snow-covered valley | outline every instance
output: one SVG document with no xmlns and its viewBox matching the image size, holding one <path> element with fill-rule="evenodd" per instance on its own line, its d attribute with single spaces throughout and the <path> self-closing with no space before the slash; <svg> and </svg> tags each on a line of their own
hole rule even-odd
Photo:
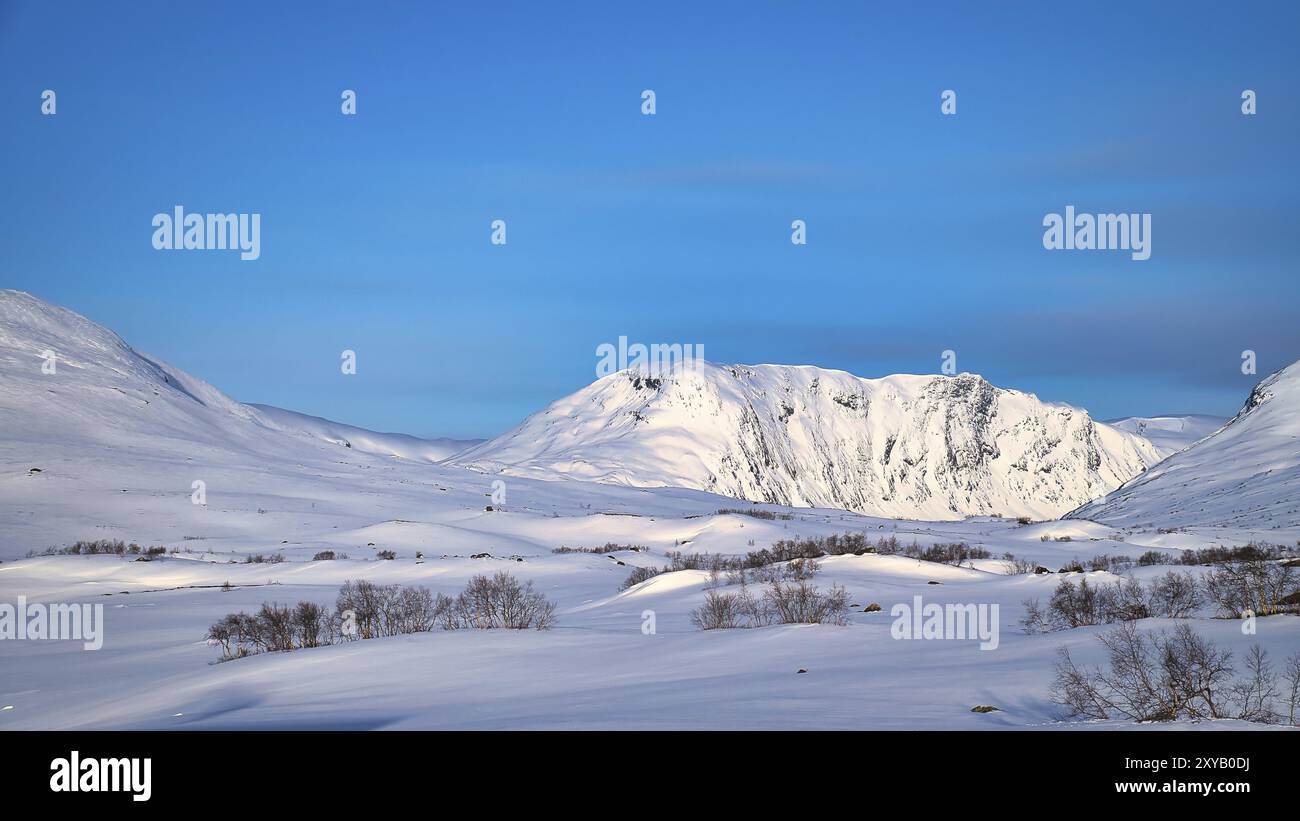
<svg viewBox="0 0 1300 821">
<path fill-rule="evenodd" d="M 789 438 L 778 438 L 770 418 L 754 423 L 773 451 L 778 482 L 669 484 L 661 474 L 611 476 L 608 471 L 672 465 L 686 451 L 720 454 L 735 440 L 678 441 L 661 454 L 635 436 L 614 436 L 603 422 L 595 437 L 528 426 L 452 457 L 460 444 L 383 434 L 236 402 L 199 380 L 137 352 L 101 325 L 11 290 L 0 297 L 0 601 L 102 603 L 105 641 L 98 651 L 70 641 L 0 641 L 0 729 L 125 728 L 971 728 L 1133 727 L 1133 722 L 1068 722 L 1048 696 L 1055 651 L 1064 644 L 1087 663 L 1101 660 L 1100 625 L 1035 635 L 1020 628 L 1026 598 L 1047 599 L 1063 577 L 1113 582 L 1112 570 L 1009 574 L 1007 555 L 1054 572 L 1077 560 L 1263 542 L 1295 546 L 1300 526 L 1286 504 L 1295 467 L 1293 367 L 1272 381 L 1205 458 L 1196 456 L 1215 436 L 1162 464 L 1156 446 L 1141 436 L 1092 422 L 1087 415 L 962 376 L 945 382 L 998 412 L 972 415 L 936 377 L 891 377 L 873 382 L 842 373 L 833 387 L 796 368 L 766 374 L 800 392 Z M 476 575 L 504 570 L 531 582 L 558 606 L 551 630 L 437 630 L 219 662 L 203 636 L 215 619 L 268 602 L 331 604 L 345 579 L 421 586 L 452 595 Z M 854 606 L 846 624 L 797 624 L 701 631 L 689 617 L 719 581 L 703 569 L 668 572 L 621 590 L 633 568 L 668 564 L 670 551 L 740 556 L 782 540 L 847 534 L 925 546 L 962 542 L 989 553 L 959 566 L 877 553 L 825 556 L 813 581 L 820 587 L 843 586 Z M 1201 472 L 1230 462 L 1247 438 L 1242 469 L 1269 502 L 1268 516 L 1163 517 L 1164 493 L 1134 508 L 1178 458 Z M 893 605 L 926 603 L 997 605 L 998 647 L 987 651 L 971 640 L 898 640 L 891 633 Z M 1280 660 L 1300 647 L 1300 615 L 1263 616 L 1253 637 L 1204 606 L 1190 620 L 1199 632 L 1239 654 L 1256 641 Z M 969 460 L 936 485 L 901 478 L 897 459 L 875 459 L 890 437 L 917 466 L 948 464 L 933 443 L 970 442 Z M 838 508 L 869 507 L 871 483 L 893 477 L 901 498 L 934 518 L 869 515 Z M 874 453 L 870 467 L 804 482 L 808 453 Z M 887 426 L 854 440 L 847 414 L 858 400 L 892 408 L 874 419 L 906 420 L 916 445 Z M 158 557 L 58 554 L 80 540 L 115 540 L 168 549 Z M 1052 478 L 1018 483 L 977 466 L 997 458 L 1038 460 L 1029 474 Z M 825 491 L 842 505 L 754 504 L 747 490 L 791 493 L 785 501 L 803 504 Z M 1096 505 L 1099 520 L 1051 518 L 1125 484 Z M 966 515 L 949 507 L 953 490 L 994 514 Z M 556 548 L 593 548 L 612 543 L 646 549 L 556 553 Z M 1147 581 L 1170 569 L 1157 565 L 1128 571 Z M 626 374 L 589 390 L 623 392 Z M 703 406 L 681 430 L 699 435 Z M 1214 721 L 1185 726 L 1240 727 L 1241 721 Z M 1151 618 L 1142 627 L 1168 628 L 1173 620 Z M 48 350 L 56 355 L 53 373 L 41 370 Z M 1199 477 L 1188 492 L 1214 485 Z"/>
</svg>

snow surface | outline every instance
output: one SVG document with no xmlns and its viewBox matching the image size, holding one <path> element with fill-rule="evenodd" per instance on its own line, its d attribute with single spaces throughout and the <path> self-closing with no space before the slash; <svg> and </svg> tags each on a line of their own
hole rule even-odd
<svg viewBox="0 0 1300 821">
<path fill-rule="evenodd" d="M 881 603 L 885 612 L 853 615 L 849 626 L 776 626 L 759 629 L 700 632 L 689 626 L 689 611 L 701 604 L 709 578 L 696 570 L 662 575 L 621 593 L 620 586 L 634 565 L 664 565 L 669 549 L 741 554 L 784 538 L 858 532 L 926 545 L 959 540 L 1056 568 L 1076 558 L 1243 543 L 1255 538 L 1295 542 L 1300 528 L 1260 530 L 1242 516 L 1225 527 L 1189 527 L 1175 532 L 1078 520 L 1018 524 L 1007 518 L 973 517 L 958 521 L 900 521 L 831 509 L 754 505 L 701 491 L 507 476 L 505 504 L 490 499 L 492 475 L 330 441 L 335 435 L 230 399 L 209 385 L 132 349 L 113 333 L 69 311 L 8 290 L 0 302 L 0 601 L 103 603 L 106 623 L 103 649 L 86 652 L 80 642 L 0 641 L 0 729 L 123 728 L 1026 728 L 1126 727 L 1125 723 L 1063 723 L 1046 697 L 1055 649 L 1065 643 L 1085 662 L 1099 658 L 1092 628 L 1041 636 L 1024 635 L 1017 626 L 1023 598 L 1048 596 L 1056 576 L 1007 576 L 996 558 L 963 569 L 874 554 L 825 559 L 817 585 L 844 584 L 856 604 Z M 214 619 L 270 601 L 331 603 L 346 578 L 425 585 L 438 592 L 454 593 L 473 575 L 498 569 L 532 581 L 559 605 L 559 621 L 552 631 L 455 631 L 380 639 L 221 663 L 201 638 Z M 966 641 L 898 641 L 891 638 L 889 608 L 918 594 L 927 601 L 999 604 L 1000 647 L 990 652 Z M 1242 637 L 1236 622 L 1197 618 L 1197 629 L 1239 652 L 1256 639 L 1280 658 L 1300 644 L 1300 617 L 1276 616 L 1261 620 L 1257 637 Z M 176 548 L 182 552 L 148 562 L 110 556 L 23 556 L 101 537 Z M 644 545 L 642 552 L 552 554 L 552 549 L 609 543 Z M 767 520 L 716 511 L 737 506 L 778 512 L 788 517 Z M 280 564 L 243 563 L 253 553 L 285 555 Z M 40 372 L 46 348 L 58 353 L 57 374 Z M 194 480 L 206 482 L 206 505 L 191 503 Z M 312 561 L 324 549 L 348 553 L 347 560 Z M 646 610 L 655 611 L 656 633 L 641 632 Z M 995 704 L 1000 713 L 970 713 L 975 704 Z M 381 548 L 396 551 L 396 561 L 375 558 Z"/>
<path fill-rule="evenodd" d="M 527 556 L 522 563 L 500 559 L 295 561 L 273 566 L 224 563 L 213 555 L 173 557 L 142 564 L 111 557 L 47 557 L 0 565 L 0 593 L 49 600 L 102 602 L 106 607 L 104 649 L 87 653 L 75 642 L 0 641 L 0 707 L 0 728 L 389 729 L 609 729 L 866 728 L 1065 729 L 1093 726 L 1064 721 L 1046 697 L 1055 649 L 1065 645 L 1086 664 L 1099 662 L 1098 627 L 1031 636 L 1016 627 L 1024 597 L 1049 597 L 1056 576 L 1004 576 L 995 571 L 953 568 L 891 556 L 825 558 L 816 582 L 843 584 L 856 604 L 881 603 L 883 613 L 853 612 L 849 626 L 809 625 L 701 632 L 690 627 L 688 613 L 703 599 L 708 574 L 685 571 L 657 577 L 627 592 L 616 592 L 626 569 L 617 560 L 639 563 L 663 558 L 622 552 L 614 559 L 584 554 Z M 500 569 L 531 579 L 562 606 L 552 631 L 441 631 L 213 663 L 217 651 L 200 641 L 208 624 L 230 611 L 254 609 L 264 601 L 332 603 L 338 584 L 348 578 L 425 585 L 439 592 L 455 592 L 471 574 Z M 981 651 L 975 641 L 894 641 L 889 609 L 919 594 L 930 603 L 999 603 L 1000 642 L 997 650 Z M 1278 659 L 1300 646 L 1300 617 L 1278 616 L 1260 620 L 1258 637 L 1243 638 L 1237 621 L 1194 619 L 1196 630 L 1241 653 L 1256 639 Z M 1017 547 L 1043 561 L 1125 547 L 1112 543 L 1045 547 L 1003 523 L 982 523 L 964 531 L 990 545 Z M 657 632 L 646 636 L 641 629 L 644 611 L 654 610 Z M 969 711 L 979 703 L 1001 710 L 984 716 Z M 822 523 L 800 521 L 794 528 L 815 533 Z M 1143 628 L 1169 627 L 1169 622 L 1146 620 Z M 1093 584 L 1109 579 L 1109 573 L 1089 573 Z"/>
</svg>

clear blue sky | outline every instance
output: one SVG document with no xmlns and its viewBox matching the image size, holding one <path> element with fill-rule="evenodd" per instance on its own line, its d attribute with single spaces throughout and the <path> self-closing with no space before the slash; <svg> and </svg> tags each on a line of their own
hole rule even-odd
<svg viewBox="0 0 1300 821">
<path fill-rule="evenodd" d="M 867 375 L 938 371 L 943 349 L 956 350 L 960 369 L 1107 417 L 1168 412 L 1234 413 L 1256 379 L 1239 373 L 1240 351 L 1258 351 L 1260 377 L 1300 357 L 1298 3 L 1109 3 L 601 3 L 0 3 L 0 205 L 4 219 L 0 282 L 77 310 L 240 400 L 270 403 L 363 426 L 425 435 L 490 436 L 595 378 L 595 346 L 625 334 L 635 341 L 701 343 L 712 361 L 809 363 Z M 1081 210 L 1152 213 L 1153 257 L 1136 263 L 1123 253 L 1044 251 L 1041 219 L 1071 203 Z M 243 263 L 235 253 L 154 251 L 151 218 L 180 204 L 191 210 L 261 213 L 262 259 Z M 489 223 L 508 220 L 508 246 L 490 245 Z M 358 116 L 339 113 L 342 89 L 358 91 Z M 958 91 L 958 115 L 940 115 L 940 91 Z M 358 352 L 358 375 L 339 374 L 342 349 Z M 807 220 L 808 246 L 791 245 L 789 223 Z M 40 92 L 57 90 L 57 115 L 40 115 Z M 1258 92 L 1258 115 L 1240 114 L 1240 92 Z M 657 115 L 642 117 L 640 92 L 657 92 Z"/>
</svg>

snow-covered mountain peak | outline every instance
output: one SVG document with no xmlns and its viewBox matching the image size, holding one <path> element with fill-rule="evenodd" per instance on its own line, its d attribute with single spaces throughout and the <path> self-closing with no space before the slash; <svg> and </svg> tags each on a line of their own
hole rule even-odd
<svg viewBox="0 0 1300 821">
<path fill-rule="evenodd" d="M 999 388 L 977 375 L 892 375 L 873 379 L 807 365 L 724 365 L 700 362 L 654 374 L 631 369 L 606 376 L 532 416 L 515 429 L 455 457 L 454 463 L 482 470 L 540 477 L 585 479 L 638 486 L 683 486 L 756 501 L 803 506 L 838 507 L 878 515 L 925 518 L 950 518 L 989 513 L 1051 517 L 1110 490 L 1159 459 L 1156 450 L 1147 440 L 1094 422 L 1083 409 L 1040 401 L 1031 394 Z"/>
</svg>

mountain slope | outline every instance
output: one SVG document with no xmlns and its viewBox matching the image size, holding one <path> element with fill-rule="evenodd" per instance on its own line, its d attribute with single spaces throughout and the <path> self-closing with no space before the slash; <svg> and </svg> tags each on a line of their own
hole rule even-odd
<svg viewBox="0 0 1300 821">
<path fill-rule="evenodd" d="M 1143 417 L 1130 417 L 1106 421 L 1109 426 L 1144 437 L 1155 446 L 1163 458 L 1178 452 L 1214 433 L 1228 421 L 1225 417 L 1192 414 Z"/>
<path fill-rule="evenodd" d="M 448 438 L 427 439 L 399 433 L 381 433 L 268 405 L 250 403 L 249 407 L 257 409 L 263 422 L 277 429 L 338 444 L 364 452 L 426 462 L 439 462 L 472 446 L 482 443 L 483 439 L 463 440 Z"/>
<path fill-rule="evenodd" d="M 1300 361 L 1266 378 L 1254 388 L 1240 412 L 1218 432 L 1170 458 L 1106 496 L 1070 513 L 1070 518 L 1088 519 L 1117 526 L 1157 525 L 1165 527 L 1208 526 L 1300 527 Z"/>
<path fill-rule="evenodd" d="M 997 388 L 970 373 L 954 377 L 898 375 L 873 380 L 809 366 L 722 366 L 705 363 L 651 379 L 629 370 L 607 376 L 525 420 L 519 427 L 453 458 L 450 463 L 486 471 L 547 478 L 563 477 L 641 486 L 682 486 L 755 501 L 802 506 L 836 507 L 881 516 L 947 519 L 990 513 L 1052 518 L 1111 490 L 1158 460 L 1156 448 L 1140 437 L 1096 423 L 1083 410 L 1041 402 L 1032 395 Z"/>
<path fill-rule="evenodd" d="M 22 292 L 0 289 L 0 421 L 0 443 L 102 446 L 150 457 L 204 458 L 207 451 L 250 452 L 296 461 L 328 456 L 344 446 L 365 453 L 436 462 L 473 443 L 454 440 L 424 440 L 399 434 L 383 434 L 267 406 L 248 405 L 233 400 L 209 384 L 133 348 L 114 333 L 76 313 Z M 53 356 L 53 373 L 45 367 Z"/>
</svg>

